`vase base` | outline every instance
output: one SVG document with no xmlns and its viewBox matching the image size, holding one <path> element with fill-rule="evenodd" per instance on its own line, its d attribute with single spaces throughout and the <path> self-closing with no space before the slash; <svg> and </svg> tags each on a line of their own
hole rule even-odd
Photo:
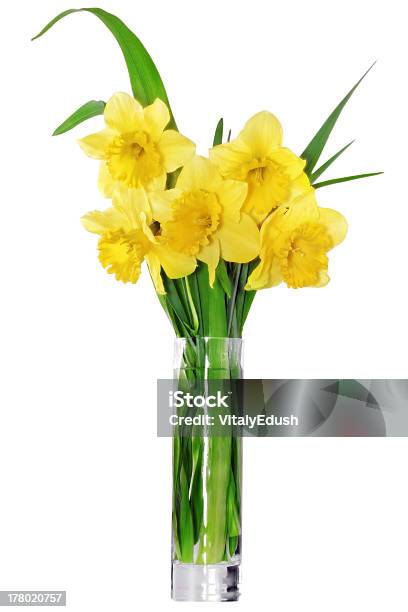
<svg viewBox="0 0 408 612">
<path fill-rule="evenodd" d="M 206 601 L 210 602 L 221 601 L 237 601 L 239 597 L 240 570 L 239 561 L 223 562 L 217 564 L 205 565 L 181 563 L 177 561 L 173 561 L 172 566 L 172 598 L 176 601 Z"/>
</svg>

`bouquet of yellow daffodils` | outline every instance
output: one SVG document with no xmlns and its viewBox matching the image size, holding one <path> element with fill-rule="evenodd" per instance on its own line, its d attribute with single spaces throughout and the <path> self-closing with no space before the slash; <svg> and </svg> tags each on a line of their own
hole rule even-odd
<svg viewBox="0 0 408 612">
<path fill-rule="evenodd" d="M 100 19 L 114 35 L 124 54 L 134 95 L 115 93 L 108 102 L 89 101 L 73 113 L 53 134 L 61 134 L 99 113 L 104 115 L 104 129 L 80 140 L 81 147 L 89 157 L 100 160 L 99 187 L 103 195 L 111 200 L 111 206 L 101 211 L 88 212 L 82 220 L 85 229 L 99 235 L 99 259 L 103 267 L 122 282 L 136 283 L 145 260 L 160 299 L 178 336 L 240 336 L 256 291 L 283 283 L 292 288 L 321 287 L 328 283 L 328 253 L 344 239 L 348 225 L 340 212 L 317 205 L 316 189 L 332 184 L 371 176 L 378 173 L 361 174 L 318 182 L 319 178 L 348 147 L 350 143 L 316 169 L 320 156 L 339 115 L 359 83 L 357 83 L 329 117 L 300 156 L 283 145 L 283 132 L 279 120 L 270 112 L 262 111 L 250 118 L 234 140 L 223 141 L 223 119 L 218 122 L 208 159 L 195 155 L 195 143 L 178 132 L 163 83 L 155 65 L 140 41 L 118 18 L 99 8 L 78 9 L 92 13 Z M 41 36 L 60 19 L 77 10 L 71 9 L 57 16 L 35 38 Z"/>
<path fill-rule="evenodd" d="M 284 146 L 282 125 L 270 111 L 261 111 L 250 118 L 234 138 L 224 137 L 223 119 L 218 120 L 208 157 L 196 156 L 194 142 L 179 132 L 158 70 L 141 42 L 120 19 L 101 8 L 66 10 L 50 22 L 36 37 L 40 36 L 62 18 L 74 12 L 88 12 L 99 18 L 115 37 L 123 53 L 129 74 L 133 95 L 117 92 L 106 102 L 93 100 L 84 104 L 54 131 L 60 135 L 95 115 L 103 115 L 104 124 L 99 132 L 83 137 L 79 142 L 86 155 L 100 162 L 98 187 L 110 204 L 103 209 L 89 212 L 81 218 L 84 228 L 98 236 L 99 261 L 108 272 L 124 283 L 136 283 L 145 261 L 158 296 L 178 336 L 186 339 L 180 377 L 181 385 L 192 378 L 233 378 L 240 375 L 239 360 L 225 343 L 225 338 L 240 338 L 256 291 L 285 283 L 289 288 L 322 287 L 329 283 L 328 253 L 346 237 L 347 222 L 340 212 L 319 206 L 315 193 L 325 186 L 380 174 L 368 173 L 320 181 L 320 177 L 352 143 L 347 145 L 319 166 L 319 160 L 337 119 L 361 80 L 355 85 L 330 115 L 300 156 Z M 208 441 L 196 432 L 184 433 L 176 428 L 174 438 L 173 526 L 174 558 L 177 563 L 198 565 L 234 563 L 239 558 L 241 526 L 241 442 L 233 438 L 215 438 Z"/>
</svg>

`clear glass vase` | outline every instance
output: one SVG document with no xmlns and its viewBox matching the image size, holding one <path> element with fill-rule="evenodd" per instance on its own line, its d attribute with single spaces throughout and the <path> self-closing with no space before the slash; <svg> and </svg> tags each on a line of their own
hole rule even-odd
<svg viewBox="0 0 408 612">
<path fill-rule="evenodd" d="M 173 496 L 172 519 L 172 598 L 179 601 L 237 601 L 239 596 L 241 548 L 242 438 L 228 428 L 219 435 L 214 435 L 205 424 L 186 428 L 178 424 L 173 428 Z M 185 392 L 194 389 L 194 393 L 206 396 L 242 377 L 242 340 L 238 338 L 199 338 L 177 339 L 175 343 L 175 365 L 174 378 L 177 389 Z M 195 407 L 183 407 L 178 412 L 192 416 L 200 411 Z M 206 414 L 209 409 L 204 406 L 200 412 Z"/>
</svg>

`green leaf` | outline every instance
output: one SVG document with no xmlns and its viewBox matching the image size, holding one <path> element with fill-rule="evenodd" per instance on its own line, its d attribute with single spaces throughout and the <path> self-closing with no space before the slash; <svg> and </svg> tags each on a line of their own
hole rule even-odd
<svg viewBox="0 0 408 612">
<path fill-rule="evenodd" d="M 193 293 L 190 286 L 189 277 L 185 277 L 181 279 L 181 281 L 185 289 L 185 293 L 187 301 L 190 318 L 191 326 L 195 336 L 197 334 L 200 326 L 200 323 L 197 308 L 193 297 Z"/>
<path fill-rule="evenodd" d="M 203 439 L 200 435 L 192 436 L 191 447 L 193 458 L 193 464 L 191 484 L 191 493 L 190 497 L 194 530 L 194 543 L 197 543 L 199 539 L 203 525 L 203 511 L 204 507 L 202 458 Z"/>
<path fill-rule="evenodd" d="M 228 298 L 230 299 L 232 295 L 232 284 L 227 271 L 226 265 L 224 260 L 220 260 L 216 270 L 216 277 L 218 280 Z"/>
<path fill-rule="evenodd" d="M 208 265 L 200 261 L 194 274 L 197 279 L 198 290 L 201 312 L 202 336 L 210 336 L 209 330 L 210 306 L 209 296 L 210 288 L 209 284 Z"/>
<path fill-rule="evenodd" d="M 53 133 L 53 136 L 62 134 L 72 129 L 83 122 L 93 117 L 103 114 L 106 104 L 104 101 L 99 101 L 91 100 L 80 107 L 65 120 L 64 122 L 59 125 Z"/>
<path fill-rule="evenodd" d="M 233 474 L 231 474 L 228 488 L 227 497 L 227 528 L 229 537 L 239 536 L 241 532 L 240 519 L 239 513 L 237 505 L 237 494 L 235 480 Z"/>
<path fill-rule="evenodd" d="M 47 24 L 32 40 L 35 40 L 44 34 L 61 19 L 71 14 L 78 12 L 87 12 L 91 13 L 100 19 L 111 32 L 116 39 L 121 49 L 128 69 L 132 90 L 135 97 L 143 106 L 153 103 L 156 98 L 159 98 L 168 105 L 171 115 L 170 128 L 177 128 L 173 117 L 165 88 L 159 73 L 152 59 L 139 39 L 119 18 L 112 14 L 99 8 L 83 8 L 81 9 L 70 9 L 61 13 Z"/>
<path fill-rule="evenodd" d="M 209 335 L 210 337 L 219 338 L 223 338 L 227 337 L 227 320 L 226 316 L 225 293 L 218 278 L 216 277 L 212 288 L 209 288 L 208 293 Z"/>
<path fill-rule="evenodd" d="M 218 122 L 216 128 L 213 141 L 213 146 L 215 146 L 221 144 L 223 139 L 223 131 L 224 125 L 223 118 L 221 118 Z"/>
<path fill-rule="evenodd" d="M 179 491 L 180 497 L 180 508 L 178 524 L 179 528 L 179 540 L 181 556 L 180 560 L 185 563 L 193 563 L 194 551 L 193 553 L 194 543 L 194 527 L 189 498 L 188 481 L 185 471 L 185 467 L 183 465 L 180 473 L 180 487 Z"/>
<path fill-rule="evenodd" d="M 307 161 L 305 169 L 306 174 L 310 176 L 319 158 L 338 119 L 343 109 L 352 95 L 359 85 L 375 64 L 375 61 L 343 99 L 326 120 L 300 156 Z"/>
<path fill-rule="evenodd" d="M 346 145 L 328 160 L 321 166 L 311 175 L 310 179 L 312 183 L 320 176 L 331 166 L 333 162 L 337 160 L 343 152 L 347 150 L 354 142 L 354 140 L 352 141 Z"/>
<path fill-rule="evenodd" d="M 238 336 L 238 327 L 237 320 L 239 304 L 243 297 L 243 295 L 239 293 L 239 288 L 242 288 L 242 282 L 241 277 L 246 276 L 247 268 L 247 264 L 233 264 L 232 269 L 233 289 L 228 306 L 228 336 Z"/>
<path fill-rule="evenodd" d="M 179 292 L 179 288 L 181 293 L 180 285 L 176 281 L 169 279 L 163 272 L 162 274 L 163 281 L 166 292 L 167 305 L 174 314 L 179 322 L 182 333 L 183 336 L 193 334 L 194 332 L 189 323 L 189 319 L 188 312 Z"/>
<path fill-rule="evenodd" d="M 197 332 L 199 336 L 203 336 L 203 321 L 202 306 L 201 302 L 200 297 L 199 287 L 197 274 L 193 273 L 188 277 L 186 279 L 187 284 L 188 283 L 198 319 L 198 328 Z"/>
<path fill-rule="evenodd" d="M 384 172 L 375 172 L 373 173 L 368 173 L 343 177 L 332 179 L 318 183 L 312 184 L 315 189 L 338 183 L 346 182 L 360 179 L 380 175 Z"/>
<path fill-rule="evenodd" d="M 254 299 L 257 292 L 254 290 L 246 290 L 244 300 L 241 318 L 241 328 L 240 330 L 242 335 L 242 333 L 244 324 L 245 324 L 248 315 L 252 304 Z"/>
<path fill-rule="evenodd" d="M 177 337 L 183 336 L 183 330 L 179 324 L 179 321 L 172 308 L 168 303 L 167 295 L 156 294 L 162 307 L 166 314 L 169 320 L 173 327 Z"/>
</svg>

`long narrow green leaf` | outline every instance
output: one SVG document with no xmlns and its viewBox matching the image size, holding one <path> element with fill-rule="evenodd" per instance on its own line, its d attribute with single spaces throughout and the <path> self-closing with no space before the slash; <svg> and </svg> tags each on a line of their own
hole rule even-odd
<svg viewBox="0 0 408 612">
<path fill-rule="evenodd" d="M 237 495 L 236 486 L 233 474 L 231 474 L 228 488 L 227 497 L 227 528 L 229 537 L 232 537 L 240 535 L 241 531 L 239 511 L 237 505 L 236 499 Z"/>
<path fill-rule="evenodd" d="M 250 275 L 260 262 L 258 258 L 246 265 L 247 269 L 242 279 L 241 286 L 241 291 L 243 295 L 242 299 L 240 300 L 240 304 L 237 304 L 237 319 L 239 334 L 242 335 L 243 329 L 245 323 L 257 291 L 251 290 L 245 290 L 245 286 Z"/>
<path fill-rule="evenodd" d="M 83 122 L 93 117 L 103 114 L 106 104 L 104 101 L 91 100 L 80 107 L 73 113 L 62 123 L 57 127 L 53 133 L 53 136 L 62 134 L 72 129 Z"/>
<path fill-rule="evenodd" d="M 219 281 L 222 287 L 228 298 L 231 298 L 232 292 L 232 286 L 231 279 L 229 278 L 226 266 L 225 261 L 221 259 L 217 267 L 216 272 L 216 277 Z"/>
<path fill-rule="evenodd" d="M 245 295 L 244 300 L 241 317 L 241 325 L 240 332 L 242 335 L 243 329 L 243 327 L 245 323 L 251 307 L 253 301 L 257 292 L 254 290 L 247 290 L 249 291 L 245 291 Z"/>
<path fill-rule="evenodd" d="M 180 324 L 182 330 L 190 335 L 194 332 L 190 325 L 187 307 L 183 302 L 177 289 L 180 286 L 176 283 L 179 281 L 170 279 L 163 273 L 162 276 L 164 285 L 166 292 L 167 304 L 172 310 L 176 316 Z"/>
<path fill-rule="evenodd" d="M 157 294 L 158 299 L 164 310 L 169 320 L 173 327 L 177 337 L 183 336 L 183 329 L 180 323 L 179 325 L 179 320 L 170 304 L 168 304 L 167 295 L 163 295 Z"/>
<path fill-rule="evenodd" d="M 345 146 L 323 164 L 310 176 L 310 180 L 312 183 L 328 169 L 333 163 L 335 161 L 340 157 L 342 153 L 348 149 L 354 142 L 354 140 L 346 145 L 345 145 Z"/>
<path fill-rule="evenodd" d="M 203 335 L 203 324 L 202 305 L 201 305 L 199 288 L 197 274 L 193 273 L 186 279 L 189 285 L 191 291 L 191 295 L 193 300 L 198 318 L 198 335 L 201 336 Z"/>
<path fill-rule="evenodd" d="M 227 337 L 227 324 L 225 300 L 225 293 L 217 277 L 215 279 L 213 287 L 208 289 L 209 301 L 209 336 L 216 338 L 223 338 Z"/>
<path fill-rule="evenodd" d="M 182 466 L 180 474 L 180 488 L 179 492 L 180 496 L 180 508 L 178 524 L 179 528 L 179 541 L 181 552 L 181 561 L 185 563 L 192 563 L 194 556 L 193 550 L 194 546 L 194 532 L 193 519 L 189 500 L 188 481 L 185 471 L 185 467 Z"/>
<path fill-rule="evenodd" d="M 221 144 L 223 139 L 223 131 L 224 125 L 223 118 L 221 118 L 218 122 L 216 128 L 213 141 L 213 146 L 215 146 Z"/>
<path fill-rule="evenodd" d="M 209 330 L 210 308 L 209 294 L 210 290 L 209 281 L 208 268 L 207 264 L 201 263 L 200 261 L 195 273 L 197 280 L 201 310 L 202 336 L 209 336 L 210 334 Z"/>
<path fill-rule="evenodd" d="M 359 85 L 375 64 L 375 61 L 338 105 L 326 120 L 300 156 L 307 161 L 305 169 L 306 174 L 311 175 L 333 129 L 343 109 L 352 95 Z"/>
<path fill-rule="evenodd" d="M 112 14 L 99 8 L 83 8 L 81 9 L 70 9 L 61 13 L 48 23 L 32 40 L 35 40 L 44 34 L 60 20 L 69 15 L 78 12 L 87 12 L 91 13 L 100 19 L 111 32 L 120 46 L 128 69 L 132 90 L 134 95 L 143 106 L 153 103 L 156 98 L 159 98 L 168 105 L 171 115 L 171 120 L 169 127 L 177 128 L 176 126 L 165 88 L 159 73 L 151 57 L 139 39 L 119 18 Z"/>
<path fill-rule="evenodd" d="M 384 172 L 375 172 L 373 173 L 368 173 L 343 177 L 332 179 L 318 183 L 313 184 L 313 187 L 316 189 L 334 184 L 339 183 L 351 181 L 360 179 L 380 175 Z"/>
<path fill-rule="evenodd" d="M 195 335 L 197 334 L 200 326 L 198 311 L 193 297 L 193 293 L 190 286 L 189 277 L 184 277 L 186 278 L 181 279 L 183 284 L 185 288 L 186 297 L 187 299 L 189 312 L 190 316 L 191 326 Z"/>
<path fill-rule="evenodd" d="M 247 264 L 234 264 L 232 267 L 232 273 L 233 287 L 228 304 L 228 336 L 235 337 L 239 335 L 237 317 L 237 305 L 240 299 L 238 290 L 241 285 L 241 275 L 246 274 Z"/>
</svg>

